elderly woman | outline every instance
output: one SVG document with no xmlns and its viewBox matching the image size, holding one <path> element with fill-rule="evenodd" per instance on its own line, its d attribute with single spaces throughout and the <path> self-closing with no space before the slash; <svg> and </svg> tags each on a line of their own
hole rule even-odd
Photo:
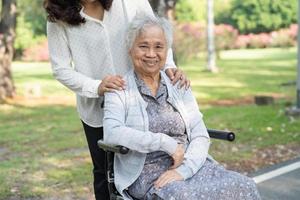
<svg viewBox="0 0 300 200">
<path fill-rule="evenodd" d="M 134 70 L 129 72 L 124 78 L 127 84 L 126 89 L 122 91 L 114 91 L 105 94 L 104 123 L 104 142 L 113 145 L 121 145 L 131 149 L 127 155 L 116 154 L 114 162 L 115 180 L 116 188 L 126 200 L 132 197 L 138 199 L 193 200 L 204 199 L 227 200 L 240 199 L 260 199 L 254 181 L 238 173 L 226 170 L 209 158 L 208 152 L 210 141 L 208 134 L 196 101 L 190 89 L 186 90 L 173 86 L 162 69 L 166 61 L 167 50 L 172 44 L 172 33 L 170 25 L 164 20 L 155 17 L 137 16 L 132 22 L 129 28 L 127 39 L 127 43 Z"/>
</svg>

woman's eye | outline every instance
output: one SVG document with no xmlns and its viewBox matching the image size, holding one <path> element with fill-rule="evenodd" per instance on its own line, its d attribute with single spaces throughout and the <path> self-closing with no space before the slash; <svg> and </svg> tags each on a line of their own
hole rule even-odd
<svg viewBox="0 0 300 200">
<path fill-rule="evenodd" d="M 158 45 L 157 44 L 156 49 L 163 49 L 165 47 L 161 45 Z"/>
<path fill-rule="evenodd" d="M 147 46 L 145 45 L 141 45 L 138 47 L 143 48 L 147 48 Z"/>
</svg>

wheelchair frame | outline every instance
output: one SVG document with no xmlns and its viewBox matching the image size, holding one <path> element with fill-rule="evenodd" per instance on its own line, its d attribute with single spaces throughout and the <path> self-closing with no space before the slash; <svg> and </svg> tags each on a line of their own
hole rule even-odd
<svg viewBox="0 0 300 200">
<path fill-rule="evenodd" d="M 113 165 L 114 155 L 115 153 L 126 154 L 128 153 L 129 149 L 125 147 L 121 146 L 111 146 L 104 143 L 103 140 L 99 140 L 98 143 L 99 148 L 103 149 L 106 153 L 106 162 L 105 166 L 106 170 L 106 177 L 108 182 L 108 186 L 110 198 L 110 200 L 123 200 L 123 198 L 118 192 L 115 187 L 114 182 L 114 176 Z M 235 135 L 233 132 L 229 131 L 216 130 L 212 129 L 207 129 L 208 132 L 210 137 L 211 138 L 224 140 L 231 141 L 231 142 L 235 140 Z"/>
</svg>

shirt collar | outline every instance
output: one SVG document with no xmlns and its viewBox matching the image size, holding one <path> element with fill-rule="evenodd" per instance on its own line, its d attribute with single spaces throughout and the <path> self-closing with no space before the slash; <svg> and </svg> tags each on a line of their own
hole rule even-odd
<svg viewBox="0 0 300 200">
<path fill-rule="evenodd" d="M 140 92 L 140 93 L 145 95 L 155 97 L 153 98 L 158 98 L 166 92 L 164 89 L 166 85 L 166 83 L 163 77 L 161 76 L 160 80 L 160 84 L 157 92 L 156 97 L 153 96 L 150 90 L 143 80 L 135 73 L 137 72 L 134 72 L 134 75 L 135 81 L 137 85 L 138 89 Z"/>
<path fill-rule="evenodd" d="M 103 21 L 100 20 L 92 17 L 88 15 L 85 13 L 84 13 L 83 9 L 84 11 L 84 7 L 83 5 L 80 11 L 80 15 L 87 20 L 96 22 L 97 23 L 103 24 Z M 104 15 L 103 19 L 104 19 L 106 11 L 104 9 Z"/>
</svg>

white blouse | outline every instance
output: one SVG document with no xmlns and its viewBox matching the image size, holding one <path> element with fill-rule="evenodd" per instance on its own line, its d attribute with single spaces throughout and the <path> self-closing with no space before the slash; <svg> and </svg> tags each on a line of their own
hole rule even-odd
<svg viewBox="0 0 300 200">
<path fill-rule="evenodd" d="M 131 66 L 131 63 L 125 43 L 126 29 L 129 23 L 137 12 L 144 12 L 148 14 L 154 14 L 147 0 L 114 0 L 110 10 L 104 12 L 104 17 L 102 21 L 91 17 L 85 14 L 82 9 L 80 13 L 86 20 L 86 23 L 76 26 L 72 26 L 59 22 L 55 23 L 47 22 L 47 34 L 49 46 L 50 58 L 54 77 L 64 85 L 76 93 L 77 99 L 77 109 L 81 120 L 90 126 L 95 127 L 101 127 L 103 118 L 103 110 L 100 106 L 104 98 L 98 95 L 98 88 L 103 78 L 108 75 L 116 75 L 114 74 L 124 75 Z M 168 53 L 166 68 L 176 67 L 174 63 L 171 48 Z"/>
</svg>

